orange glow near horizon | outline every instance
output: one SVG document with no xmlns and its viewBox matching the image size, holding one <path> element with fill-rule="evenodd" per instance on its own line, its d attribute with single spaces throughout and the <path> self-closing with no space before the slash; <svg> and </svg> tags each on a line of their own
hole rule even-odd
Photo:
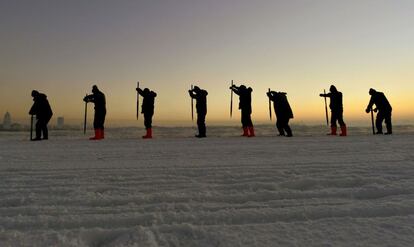
<svg viewBox="0 0 414 247">
<path fill-rule="evenodd" d="M 267 89 L 286 92 L 296 118 L 291 123 L 310 124 L 326 122 L 323 101 L 318 95 L 333 83 L 344 95 L 344 119 L 350 124 L 368 119 L 364 110 L 369 100 L 368 90 L 372 87 L 385 93 L 393 107 L 393 121 L 410 124 L 414 119 L 414 103 L 411 95 L 414 90 L 414 34 L 412 30 L 414 2 L 404 1 L 381 1 L 369 0 L 361 2 L 337 1 L 301 1 L 263 0 L 259 2 L 245 0 L 177 1 L 127 1 L 102 3 L 98 1 L 67 1 L 52 3 L 40 0 L 23 4 L 18 1 L 4 2 L 0 9 L 0 40 L 2 44 L 0 48 L 0 114 L 10 111 L 14 119 L 28 119 L 27 113 L 32 103 L 30 92 L 35 89 L 48 95 L 55 117 L 62 116 L 75 122 L 83 119 L 83 97 L 95 83 L 107 95 L 108 123 L 115 122 L 143 125 L 135 120 L 136 81 L 157 92 L 154 124 L 176 122 L 191 124 L 190 113 L 190 99 L 187 93 L 190 84 L 195 84 L 209 91 L 207 123 L 239 123 L 238 98 L 234 98 L 234 118 L 229 120 L 230 80 L 234 80 L 237 85 L 244 84 L 253 87 L 253 122 L 268 122 Z"/>
<path fill-rule="evenodd" d="M 187 90 L 183 89 L 168 93 L 177 93 L 176 98 L 170 98 L 166 96 L 167 90 L 162 89 L 156 90 L 158 94 L 155 106 L 154 124 L 165 125 L 172 123 L 180 123 L 186 125 L 191 125 L 190 110 L 190 99 L 187 95 Z M 295 118 L 290 122 L 298 124 L 325 124 L 324 100 L 317 95 L 323 90 L 318 90 L 295 93 L 291 93 L 287 90 L 277 90 L 288 92 L 288 99 L 293 109 Z M 134 90 L 134 83 L 130 83 L 133 89 L 124 94 L 116 94 L 101 87 L 102 91 L 106 94 L 108 111 L 107 118 L 108 123 L 114 122 L 120 125 L 142 125 L 142 116 L 139 121 L 135 121 L 135 104 L 136 96 Z M 238 108 L 238 98 L 235 94 L 233 101 L 233 118 L 229 118 L 230 96 L 229 90 L 226 84 L 222 90 L 215 88 L 209 90 L 207 123 L 216 124 L 225 123 L 238 125 L 240 116 Z M 69 93 L 57 98 L 54 94 L 41 91 L 47 93 L 54 112 L 54 118 L 62 116 L 69 120 L 82 121 L 84 103 L 81 100 L 83 95 L 78 92 Z M 355 122 L 368 121 L 370 116 L 364 111 L 370 97 L 367 92 L 362 91 L 353 93 L 342 91 L 344 95 L 344 120 L 350 124 Z M 400 90 L 396 92 L 384 92 L 393 106 L 393 118 L 395 122 L 406 123 L 413 119 L 412 104 L 409 93 L 405 93 Z M 254 122 L 274 124 L 269 120 L 268 101 L 265 95 L 266 89 L 260 90 L 254 89 L 252 97 L 253 112 L 252 117 Z M 17 119 L 28 119 L 27 112 L 32 103 L 29 90 L 24 100 L 25 104 L 12 109 L 4 109 L 2 115 L 7 111 L 11 112 L 13 117 Z M 93 106 L 92 103 L 89 107 L 89 118 L 93 116 Z M 5 94 L 2 98 L 10 97 Z M 330 87 L 327 83 L 325 88 Z M 272 114 L 274 114 L 272 103 Z"/>
</svg>

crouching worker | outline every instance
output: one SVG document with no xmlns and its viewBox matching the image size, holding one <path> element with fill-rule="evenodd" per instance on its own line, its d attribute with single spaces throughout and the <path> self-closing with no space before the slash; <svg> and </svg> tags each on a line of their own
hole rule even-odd
<svg viewBox="0 0 414 247">
<path fill-rule="evenodd" d="M 146 135 L 142 136 L 142 138 L 147 139 L 151 139 L 152 137 L 152 119 L 154 112 L 154 106 L 155 98 L 157 95 L 154 91 L 150 91 L 147 87 L 143 90 L 139 89 L 141 88 L 136 88 L 137 92 L 143 97 L 142 110 L 141 112 L 144 116 L 144 123 L 146 130 Z"/>
<path fill-rule="evenodd" d="M 33 90 L 31 94 L 32 97 L 34 102 L 29 112 L 30 115 L 36 115 L 36 137 L 31 141 L 37 141 L 42 140 L 41 136 L 43 132 L 43 140 L 47 140 L 48 138 L 48 129 L 47 125 L 51 118 L 53 114 L 52 110 L 45 94 L 39 93 L 38 91 L 34 90 Z"/>
<path fill-rule="evenodd" d="M 104 125 L 106 114 L 106 104 L 105 95 L 100 91 L 96 85 L 95 84 L 92 88 L 92 94 L 88 95 L 84 97 L 83 101 L 88 102 L 86 103 L 90 102 L 94 103 L 94 111 L 95 109 L 94 118 L 94 124 L 93 122 L 95 132 L 95 136 L 88 139 L 93 140 L 99 140 L 104 139 Z"/>
<path fill-rule="evenodd" d="M 374 89 L 370 88 L 369 93 L 371 96 L 369 103 L 366 109 L 366 111 L 368 114 L 371 110 L 374 104 L 376 105 L 376 109 L 373 111 L 378 112 L 376 118 L 376 126 L 377 130 L 376 134 L 383 134 L 382 126 L 382 122 L 385 120 L 387 131 L 385 134 L 388 135 L 392 134 L 392 121 L 391 123 L 392 108 L 384 93 L 380 92 L 378 92 Z"/>
<path fill-rule="evenodd" d="M 293 118 L 293 113 L 286 96 L 286 92 L 280 92 L 270 91 L 272 92 L 267 92 L 267 95 L 271 101 L 273 101 L 274 105 L 274 109 L 276 116 L 277 120 L 276 122 L 276 126 L 279 132 L 279 136 L 283 136 L 292 137 L 292 133 L 291 129 L 289 125 L 289 120 Z M 286 130 L 286 135 L 285 133 Z"/>
</svg>

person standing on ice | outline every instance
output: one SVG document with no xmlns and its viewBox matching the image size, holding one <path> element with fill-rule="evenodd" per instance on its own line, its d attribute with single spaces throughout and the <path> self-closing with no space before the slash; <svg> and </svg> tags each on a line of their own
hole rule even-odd
<svg viewBox="0 0 414 247">
<path fill-rule="evenodd" d="M 283 136 L 292 137 L 292 133 L 291 129 L 289 125 L 289 120 L 293 118 L 293 113 L 286 96 L 287 93 L 283 92 L 279 92 L 271 91 L 272 92 L 267 92 L 267 95 L 271 101 L 273 101 L 274 105 L 274 109 L 276 116 L 277 120 L 276 122 L 276 126 L 279 132 L 279 136 Z M 286 130 L 286 134 L 285 136 L 285 132 Z"/>
<path fill-rule="evenodd" d="M 94 103 L 94 111 L 95 109 L 94 118 L 94 124 L 93 122 L 95 132 L 95 136 L 90 138 L 90 140 L 99 140 L 104 139 L 104 125 L 106 114 L 106 102 L 105 95 L 100 91 L 96 85 L 95 84 L 92 88 L 92 94 L 88 95 L 84 97 L 83 101 L 88 102 L 86 103 L 90 102 Z"/>
<path fill-rule="evenodd" d="M 385 96 L 383 92 L 378 92 L 372 88 L 368 91 L 371 96 L 369 103 L 366 109 L 366 111 L 368 114 L 371 110 L 374 104 L 376 105 L 376 109 L 373 110 L 376 112 L 378 111 L 376 118 L 376 126 L 377 130 L 376 134 L 383 134 L 382 129 L 382 123 L 385 119 L 385 122 L 387 130 L 386 135 L 392 134 L 392 124 L 391 122 L 392 108 L 389 102 Z"/>
<path fill-rule="evenodd" d="M 47 140 L 48 138 L 48 130 L 47 125 L 51 118 L 53 114 L 51 107 L 47 99 L 46 95 L 35 90 L 33 90 L 31 94 L 32 97 L 34 102 L 29 112 L 29 115 L 36 115 L 37 122 L 36 123 L 36 137 L 31 140 L 36 141 L 42 140 L 41 136 L 43 132 L 43 140 Z"/>
<path fill-rule="evenodd" d="M 206 137 L 206 126 L 205 122 L 207 111 L 207 98 L 208 92 L 205 90 L 201 89 L 197 86 L 193 86 L 195 87 L 191 90 L 189 90 L 189 93 L 190 97 L 196 100 L 197 121 L 197 123 L 199 134 L 194 137 L 201 138 L 202 138 Z"/>
<path fill-rule="evenodd" d="M 243 133 L 242 136 L 253 137 L 255 136 L 253 124 L 251 118 L 252 109 L 251 104 L 251 95 L 252 91 L 253 91 L 251 87 L 247 88 L 244 84 L 238 87 L 236 85 L 232 85 L 230 88 L 233 92 L 239 96 L 239 108 L 241 111 L 241 121 L 243 129 Z"/>
<path fill-rule="evenodd" d="M 147 139 L 151 139 L 152 137 L 152 119 L 154 112 L 154 104 L 155 98 L 157 95 L 154 91 L 150 91 L 147 87 L 143 90 L 137 87 L 136 89 L 139 94 L 143 97 L 142 109 L 141 112 L 144 116 L 144 123 L 146 130 L 146 135 L 142 136 L 142 138 Z"/>
<path fill-rule="evenodd" d="M 343 100 L 342 93 L 338 91 L 334 85 L 330 85 L 330 92 L 326 94 L 320 94 L 320 97 L 328 97 L 330 98 L 330 102 L 329 106 L 331 110 L 331 133 L 327 135 L 337 135 L 337 127 L 336 122 L 338 121 L 339 124 L 341 129 L 341 133 L 340 136 L 347 136 L 347 130 L 346 125 L 343 119 Z"/>
</svg>

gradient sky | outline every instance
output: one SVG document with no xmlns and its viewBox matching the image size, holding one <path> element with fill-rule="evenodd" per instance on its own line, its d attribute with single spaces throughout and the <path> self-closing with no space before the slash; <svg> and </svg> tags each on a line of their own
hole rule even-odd
<svg viewBox="0 0 414 247">
<path fill-rule="evenodd" d="M 404 123 L 414 119 L 413 101 L 414 79 L 414 0 L 282 0 L 150 0 L 146 1 L 118 0 L 47 0 L 2 0 L 0 6 L 0 114 L 10 111 L 15 119 L 25 119 L 32 103 L 31 90 L 36 89 L 47 94 L 55 115 L 74 120 L 81 120 L 83 115 L 83 97 L 95 83 L 107 96 L 108 122 L 134 123 L 135 115 L 136 81 L 158 93 L 154 125 L 177 121 L 190 122 L 190 101 L 187 91 L 192 82 L 209 91 L 207 122 L 229 121 L 229 85 L 232 78 L 237 84 L 241 82 L 253 88 L 253 122 L 268 120 L 266 91 L 268 87 L 278 91 L 286 91 L 295 115 L 294 123 L 324 123 L 324 104 L 318 94 L 333 83 L 344 93 L 345 120 L 351 123 L 370 119 L 364 110 L 369 100 L 368 89 L 372 87 L 384 92 L 393 106 L 394 121 Z M 235 108 L 232 122 L 239 123 L 239 113 Z"/>
</svg>

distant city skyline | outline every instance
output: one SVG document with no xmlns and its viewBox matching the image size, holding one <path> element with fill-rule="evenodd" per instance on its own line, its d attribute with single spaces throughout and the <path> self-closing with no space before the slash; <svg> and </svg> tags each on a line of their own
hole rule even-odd
<svg viewBox="0 0 414 247">
<path fill-rule="evenodd" d="M 48 95 L 54 114 L 53 123 L 58 116 L 64 116 L 67 123 L 82 122 L 83 112 L 83 97 L 95 83 L 107 95 L 107 124 L 143 125 L 135 120 L 136 82 L 157 92 L 155 107 L 154 125 L 179 123 L 191 125 L 190 102 L 187 91 L 192 83 L 209 90 L 207 123 L 239 124 L 238 99 L 234 98 L 234 117 L 229 119 L 230 80 L 253 87 L 253 122 L 268 123 L 267 89 L 287 92 L 295 117 L 293 124 L 324 124 L 324 106 L 319 94 L 333 84 L 344 94 L 344 120 L 349 124 L 370 121 L 364 110 L 369 100 L 368 90 L 372 87 L 385 93 L 393 107 L 393 120 L 397 123 L 410 122 L 414 117 L 414 103 L 411 98 L 414 74 L 414 34 L 412 30 L 414 2 L 406 0 L 391 1 L 379 0 L 346 1 L 308 0 L 279 1 L 275 0 L 232 0 L 124 1 L 94 0 L 54 1 L 41 0 L 37 1 L 4 1 L 0 3 L 0 43 L 0 114 L 10 111 L 16 120 L 28 121 L 28 112 L 32 103 L 31 90 L 35 89 Z"/>
</svg>

